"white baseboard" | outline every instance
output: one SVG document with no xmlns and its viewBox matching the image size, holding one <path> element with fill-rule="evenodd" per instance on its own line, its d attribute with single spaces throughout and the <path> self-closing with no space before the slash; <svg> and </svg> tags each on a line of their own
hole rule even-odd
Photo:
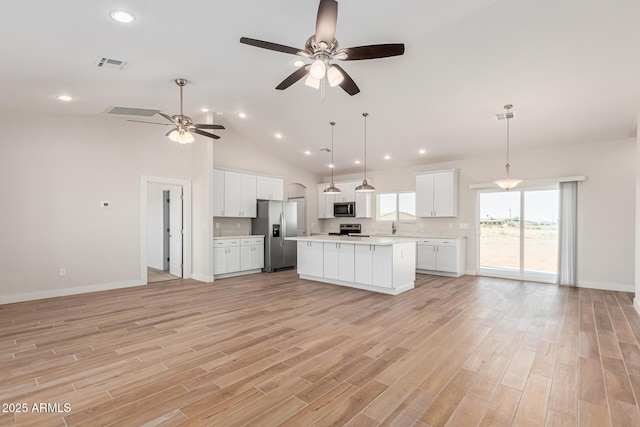
<svg viewBox="0 0 640 427">
<path fill-rule="evenodd" d="M 208 283 L 210 283 L 214 281 L 214 277 L 210 275 L 206 275 L 194 273 L 192 273 L 191 278 L 198 281 Z"/>
<path fill-rule="evenodd" d="M 0 304 L 6 304 L 29 301 L 56 297 L 72 295 L 109 290 L 145 285 L 147 284 L 139 279 L 126 281 L 109 283 L 85 286 L 70 288 L 50 290 L 21 294 L 4 296 L 0 296 Z"/>
<path fill-rule="evenodd" d="M 640 316 L 640 301 L 638 297 L 635 297 L 633 301 L 633 305 L 635 309 L 638 313 Z"/>
<path fill-rule="evenodd" d="M 613 291 L 630 292 L 635 293 L 635 286 L 632 284 L 608 283 L 602 282 L 582 282 L 577 285 L 577 287 L 584 288 L 604 290 Z"/>
<path fill-rule="evenodd" d="M 475 276 L 477 275 L 477 271 L 474 269 L 467 269 L 464 274 L 466 275 Z"/>
</svg>

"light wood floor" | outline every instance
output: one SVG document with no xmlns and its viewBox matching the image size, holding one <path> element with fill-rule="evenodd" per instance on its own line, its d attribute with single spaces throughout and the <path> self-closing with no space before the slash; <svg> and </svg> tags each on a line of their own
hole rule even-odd
<svg viewBox="0 0 640 427">
<path fill-rule="evenodd" d="M 171 280 L 175 280 L 181 278 L 171 274 L 167 271 L 156 269 L 151 267 L 147 267 L 147 283 L 154 283 Z"/>
<path fill-rule="evenodd" d="M 0 425 L 69 426 L 213 425 L 306 426 L 311 425 L 390 426 L 545 426 L 640 426 L 640 368 L 640 318 L 631 306 L 632 294 L 464 276 L 458 280 L 419 274 L 416 289 L 396 297 L 299 280 L 293 271 L 223 279 L 209 285 L 187 280 L 126 289 L 0 306 L 0 401 L 4 404 L 51 404 L 49 413 L 0 413 Z"/>
</svg>

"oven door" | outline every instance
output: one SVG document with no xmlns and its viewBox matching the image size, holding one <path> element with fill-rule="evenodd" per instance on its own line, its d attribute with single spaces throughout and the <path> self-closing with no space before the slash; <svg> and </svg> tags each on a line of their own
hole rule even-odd
<svg viewBox="0 0 640 427">
<path fill-rule="evenodd" d="M 341 202 L 339 203 L 334 203 L 334 217 L 355 217 L 355 202 Z"/>
</svg>

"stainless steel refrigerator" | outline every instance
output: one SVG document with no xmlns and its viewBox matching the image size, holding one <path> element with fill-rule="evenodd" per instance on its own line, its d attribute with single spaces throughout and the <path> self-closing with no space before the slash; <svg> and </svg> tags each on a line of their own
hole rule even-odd
<svg viewBox="0 0 640 427">
<path fill-rule="evenodd" d="M 296 202 L 285 201 L 259 200 L 257 206 L 257 217 L 252 220 L 252 234 L 259 235 L 265 235 L 264 266 L 263 271 L 272 272 L 277 270 L 296 267 L 297 261 L 297 242 L 285 240 L 286 237 L 296 237 L 297 233 L 297 206 Z"/>
</svg>

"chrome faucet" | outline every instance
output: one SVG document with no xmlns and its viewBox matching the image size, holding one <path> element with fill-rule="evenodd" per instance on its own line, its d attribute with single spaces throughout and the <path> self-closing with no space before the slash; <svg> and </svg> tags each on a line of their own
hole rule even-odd
<svg viewBox="0 0 640 427">
<path fill-rule="evenodd" d="M 397 228 L 395 222 L 392 222 L 392 234 L 395 234 L 397 230 Z"/>
</svg>

